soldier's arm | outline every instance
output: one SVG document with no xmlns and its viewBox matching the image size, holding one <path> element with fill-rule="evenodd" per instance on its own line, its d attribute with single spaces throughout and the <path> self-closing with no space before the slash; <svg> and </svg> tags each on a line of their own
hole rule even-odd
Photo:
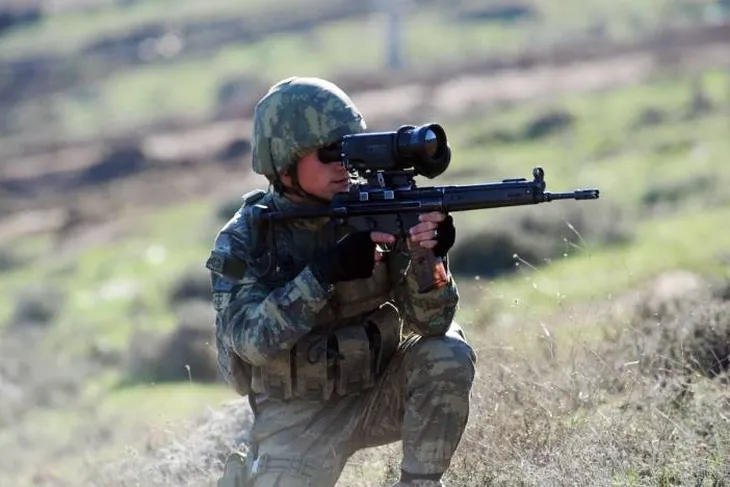
<svg viewBox="0 0 730 487">
<path fill-rule="evenodd" d="M 215 248 L 206 266 L 211 272 L 214 305 L 220 316 L 217 335 L 223 346 L 252 365 L 262 365 L 281 351 L 291 349 L 301 337 L 308 333 L 314 325 L 314 317 L 327 303 L 334 290 L 333 286 L 319 282 L 308 266 L 291 280 L 283 284 L 268 284 L 255 276 L 254 271 L 245 264 L 250 259 L 256 259 L 249 254 L 255 238 L 250 224 L 244 216 L 244 211 L 240 210 L 215 239 Z"/>
<path fill-rule="evenodd" d="M 443 262 L 447 270 L 448 284 L 440 289 L 435 289 L 425 293 L 419 293 L 416 277 L 407 255 L 398 252 L 394 252 L 388 262 L 392 291 L 392 296 L 404 319 L 404 326 L 418 335 L 427 336 L 444 334 L 449 328 L 455 316 L 458 306 L 459 296 L 456 284 L 448 268 L 448 261 Z"/>
<path fill-rule="evenodd" d="M 298 340 L 313 328 L 315 316 L 326 304 L 332 292 L 332 287 L 321 285 L 308 267 L 292 280 L 280 287 L 271 288 L 257 280 L 247 272 L 241 280 L 235 293 L 231 300 L 222 310 L 224 328 L 222 338 L 224 344 L 246 361 L 254 365 L 263 365 L 281 351 L 291 349 Z"/>
</svg>

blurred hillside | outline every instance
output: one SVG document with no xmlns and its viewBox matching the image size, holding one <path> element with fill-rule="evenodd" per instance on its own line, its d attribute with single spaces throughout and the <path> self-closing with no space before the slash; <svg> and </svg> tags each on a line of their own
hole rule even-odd
<svg viewBox="0 0 730 487">
<path fill-rule="evenodd" d="M 373 130 L 416 118 L 424 119 L 507 102 L 548 97 L 557 91 L 593 90 L 634 83 L 658 71 L 695 69 L 728 63 L 727 3 L 659 0 L 623 4 L 618 8 L 609 0 L 585 4 L 577 1 L 513 2 L 431 1 L 375 2 L 315 0 L 304 10 L 294 8 L 292 2 L 159 0 L 132 2 L 6 3 L 6 26 L 0 34 L 0 102 L 4 115 L 0 121 L 0 218 L 22 210 L 63 209 L 56 220 L 62 226 L 102 220 L 112 211 L 118 211 L 131 191 L 137 205 L 163 203 L 209 193 L 229 174 L 244 175 L 250 132 L 246 121 L 254 104 L 272 82 L 292 74 L 312 74 L 332 78 L 357 99 Z M 8 235 L 24 235 L 35 228 L 33 214 L 0 221 Z M 168 191 L 151 190 L 165 184 Z"/>
<path fill-rule="evenodd" d="M 455 154 L 448 172 L 429 184 L 459 184 L 528 176 L 533 166 L 544 166 L 549 191 L 598 186 L 601 200 L 457 214 L 458 240 L 450 258 L 463 300 L 459 316 L 481 357 L 473 418 L 448 480 L 455 485 L 730 485 L 730 438 L 722 427 L 730 413 L 724 375 L 730 363 L 728 308 L 730 273 L 730 175 L 726 170 L 730 143 L 730 1 L 688 0 L 399 1 L 313 0 L 309 2 L 245 0 L 0 0 L 0 371 L 0 486 L 211 486 L 226 452 L 244 437 L 250 415 L 234 396 L 219 380 L 212 348 L 208 280 L 203 268 L 214 233 L 240 204 L 240 194 L 265 182 L 250 172 L 250 118 L 255 102 L 275 80 L 294 74 L 331 78 L 351 94 L 372 129 L 392 129 L 403 123 L 442 122 Z M 386 485 L 394 474 L 395 445 L 358 455 L 345 472 L 341 486 Z"/>
</svg>

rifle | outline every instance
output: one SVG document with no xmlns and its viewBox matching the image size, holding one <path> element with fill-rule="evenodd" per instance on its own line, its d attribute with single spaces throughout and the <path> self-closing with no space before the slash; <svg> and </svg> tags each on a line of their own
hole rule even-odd
<svg viewBox="0 0 730 487">
<path fill-rule="evenodd" d="M 327 217 L 339 224 L 349 224 L 356 231 L 380 231 L 395 235 L 399 242 L 404 242 L 409 228 L 418 223 L 419 214 L 435 211 L 446 213 L 493 208 L 539 204 L 556 200 L 590 200 L 599 198 L 599 190 L 594 188 L 555 193 L 547 192 L 543 168 L 535 167 L 532 172 L 532 180 L 517 178 L 479 184 L 417 187 L 414 176 L 421 175 L 431 180 L 446 171 L 451 159 L 451 152 L 444 129 L 439 124 L 428 124 L 417 127 L 406 124 L 395 131 L 364 133 L 344 136 L 339 142 L 318 152 L 321 162 L 342 162 L 351 174 L 351 185 L 348 192 L 337 193 L 329 205 L 285 211 L 261 207 L 255 209 L 254 218 L 270 221 L 279 221 Z M 446 272 L 442 261 L 436 257 L 430 249 L 416 246 L 408 249 L 420 292 L 424 293 L 447 284 Z"/>
</svg>

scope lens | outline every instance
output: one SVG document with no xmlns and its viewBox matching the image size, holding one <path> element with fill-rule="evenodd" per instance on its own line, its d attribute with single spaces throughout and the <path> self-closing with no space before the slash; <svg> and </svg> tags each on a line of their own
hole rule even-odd
<svg viewBox="0 0 730 487">
<path fill-rule="evenodd" d="M 438 151 L 439 146 L 438 137 L 432 129 L 428 129 L 425 134 L 424 139 L 425 139 L 424 148 L 426 155 L 430 158 L 434 157 Z"/>
</svg>

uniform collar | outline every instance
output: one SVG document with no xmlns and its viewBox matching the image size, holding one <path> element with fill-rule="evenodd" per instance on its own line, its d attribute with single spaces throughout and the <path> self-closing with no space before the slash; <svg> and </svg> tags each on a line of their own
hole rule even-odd
<svg viewBox="0 0 730 487">
<path fill-rule="evenodd" d="M 273 191 L 271 193 L 271 204 L 277 209 L 281 211 L 316 207 L 320 207 L 324 205 L 318 203 L 308 202 L 297 202 L 293 201 L 286 196 Z M 315 218 L 296 220 L 291 220 L 289 223 L 290 226 L 298 228 L 314 230 L 321 228 L 329 222 L 331 218 L 325 217 L 320 218 Z"/>
</svg>

